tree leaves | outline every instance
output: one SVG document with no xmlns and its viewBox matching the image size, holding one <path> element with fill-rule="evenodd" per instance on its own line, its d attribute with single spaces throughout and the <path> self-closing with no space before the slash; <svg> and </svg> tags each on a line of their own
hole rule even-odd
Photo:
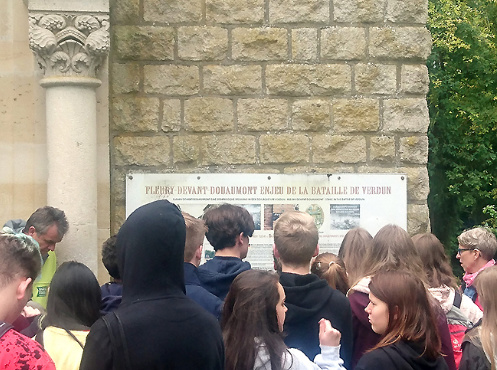
<svg viewBox="0 0 497 370">
<path fill-rule="evenodd" d="M 431 80 L 428 101 L 430 112 L 430 125 L 428 133 L 430 141 L 430 148 L 428 165 L 431 192 L 428 198 L 432 230 L 451 251 L 457 247 L 456 238 L 462 229 L 480 223 L 486 219 L 482 209 L 486 206 L 497 203 L 497 160 L 495 150 L 497 146 L 497 32 L 497 0 L 429 0 L 429 26 L 433 40 L 433 51 L 427 62 Z"/>
</svg>

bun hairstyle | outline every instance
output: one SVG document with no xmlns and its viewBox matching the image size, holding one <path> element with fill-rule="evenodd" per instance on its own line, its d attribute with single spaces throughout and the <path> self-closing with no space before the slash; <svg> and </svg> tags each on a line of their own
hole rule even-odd
<svg viewBox="0 0 497 370">
<path fill-rule="evenodd" d="M 340 291 L 346 295 L 350 287 L 344 263 L 341 258 L 332 253 L 325 252 L 318 255 L 315 259 L 311 266 L 311 273 L 315 274 L 322 279 L 327 281 L 327 282 L 331 287 Z"/>
</svg>

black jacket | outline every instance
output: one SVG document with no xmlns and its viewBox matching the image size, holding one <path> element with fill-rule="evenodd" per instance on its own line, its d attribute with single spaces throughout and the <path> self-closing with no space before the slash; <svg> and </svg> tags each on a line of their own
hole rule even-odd
<svg viewBox="0 0 497 370">
<path fill-rule="evenodd" d="M 285 343 L 289 348 L 297 348 L 303 352 L 312 360 L 320 352 L 319 343 L 319 319 L 324 318 L 330 320 L 333 327 L 341 332 L 341 343 L 340 356 L 344 362 L 344 366 L 349 370 L 352 354 L 353 341 L 352 322 L 352 316 L 349 301 L 341 292 L 330 287 L 327 282 L 313 274 L 301 275 L 290 273 L 281 273 L 280 280 L 286 295 L 286 305 L 288 309 L 284 325 Z"/>
<path fill-rule="evenodd" d="M 486 355 L 484 351 L 480 336 L 480 331 L 481 319 L 475 327 L 468 331 L 465 336 L 461 347 L 462 349 L 462 356 L 459 368 L 459 370 L 491 370 L 491 364 Z"/>
<path fill-rule="evenodd" d="M 444 359 L 440 356 L 433 360 L 428 359 L 424 356 L 420 356 L 423 352 L 423 347 L 410 342 L 401 341 L 394 344 L 374 350 L 363 355 L 354 370 L 376 370 L 380 369 L 391 370 L 447 370 L 448 366 Z"/>
<path fill-rule="evenodd" d="M 123 281 L 123 297 L 121 305 L 116 311 L 122 323 L 132 369 L 224 369 L 224 350 L 220 328 L 214 317 L 186 297 L 183 272 L 183 259 L 185 239 L 185 223 L 180 211 L 176 206 L 165 200 L 159 200 L 140 207 L 130 215 L 119 231 L 117 239 L 117 255 Z M 114 359 L 108 331 L 101 318 L 92 326 L 85 345 L 80 370 L 114 369 Z M 117 320 L 110 320 L 112 330 L 116 332 Z M 125 356 L 124 352 L 115 356 Z"/>
</svg>

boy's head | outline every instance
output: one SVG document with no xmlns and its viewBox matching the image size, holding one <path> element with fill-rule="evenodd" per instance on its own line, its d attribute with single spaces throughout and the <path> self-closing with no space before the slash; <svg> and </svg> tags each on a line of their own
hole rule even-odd
<svg viewBox="0 0 497 370">
<path fill-rule="evenodd" d="M 186 236 L 184 256 L 184 261 L 187 262 L 193 263 L 197 265 L 200 261 L 201 253 L 201 249 L 207 228 L 205 224 L 204 220 L 196 218 L 185 212 L 181 212 L 185 220 L 186 230 Z"/>
<path fill-rule="evenodd" d="M 279 217 L 274 226 L 274 242 L 276 251 L 282 263 L 287 265 L 298 266 L 308 265 L 313 257 L 317 254 L 318 240 L 319 239 L 318 230 L 315 224 L 313 217 L 306 213 L 297 211 L 285 212 Z"/>
<path fill-rule="evenodd" d="M 15 320 L 31 296 L 32 284 L 40 272 L 42 261 L 38 244 L 30 237 L 24 234 L 12 234 L 7 231 L 0 233 L 0 291 L 2 295 L 1 303 L 3 315 L 0 320 L 10 322 Z"/>
<path fill-rule="evenodd" d="M 120 280 L 121 278 L 117 262 L 116 245 L 117 235 L 113 235 L 104 242 L 102 246 L 102 261 L 110 276 L 116 280 Z"/>
<path fill-rule="evenodd" d="M 209 242 L 216 251 L 226 248 L 233 247 L 236 243 L 236 239 L 242 232 L 245 237 L 252 237 L 255 228 L 253 219 L 249 212 L 244 208 L 239 206 L 228 204 L 223 204 L 215 208 L 211 208 L 204 214 L 203 218 L 208 229 L 206 236 Z"/>
</svg>

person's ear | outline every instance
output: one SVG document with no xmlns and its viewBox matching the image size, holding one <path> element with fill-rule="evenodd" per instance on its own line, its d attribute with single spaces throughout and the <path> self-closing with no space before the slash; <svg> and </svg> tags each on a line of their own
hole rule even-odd
<svg viewBox="0 0 497 370">
<path fill-rule="evenodd" d="M 275 244 L 273 244 L 273 253 L 275 257 L 275 258 L 279 259 L 280 257 L 278 250 L 279 249 L 277 249 Z"/>
<path fill-rule="evenodd" d="M 312 257 L 316 257 L 319 253 L 319 243 L 316 247 L 316 248 Z"/>
<path fill-rule="evenodd" d="M 36 230 L 34 226 L 30 226 L 28 230 L 27 235 L 32 236 L 33 236 L 36 231 Z"/>
<path fill-rule="evenodd" d="M 203 246 L 202 244 L 196 249 L 195 254 L 195 258 L 196 258 L 200 261 L 202 256 L 202 252 Z"/>
<path fill-rule="evenodd" d="M 242 245 L 243 243 L 243 237 L 244 235 L 242 231 L 236 238 L 236 244 L 238 245 Z"/>
<path fill-rule="evenodd" d="M 26 292 L 30 290 L 31 288 L 32 278 L 22 278 L 17 288 L 16 293 L 16 298 L 19 300 L 21 300 L 25 298 L 26 294 Z"/>
</svg>

